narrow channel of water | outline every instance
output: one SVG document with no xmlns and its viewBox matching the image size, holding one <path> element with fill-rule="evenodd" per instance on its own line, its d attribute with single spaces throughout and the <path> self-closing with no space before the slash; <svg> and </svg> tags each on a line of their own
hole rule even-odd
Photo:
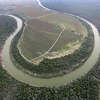
<svg viewBox="0 0 100 100">
<path fill-rule="evenodd" d="M 93 30 L 94 35 L 94 39 L 95 43 L 94 42 L 94 47 L 93 51 L 91 55 L 88 59 L 84 64 L 74 71 L 68 74 L 61 77 L 59 76 L 60 77 L 56 77 L 48 79 L 44 79 L 33 77 L 27 74 L 16 68 L 11 59 L 10 58 L 10 47 L 12 40 L 20 30 L 21 29 L 23 24 L 22 25 L 22 20 L 19 18 L 15 16 L 11 15 L 9 16 L 13 17 L 17 22 L 17 26 L 18 26 L 14 33 L 6 40 L 4 47 L 2 51 L 2 57 L 3 65 L 4 69 L 16 79 L 23 82 L 33 86 L 42 87 L 51 87 L 58 86 L 70 83 L 70 82 L 79 78 L 81 78 L 81 76 L 83 76 L 91 70 L 91 69 L 96 63 L 99 57 L 100 51 L 100 44 L 99 46 L 100 40 L 99 33 L 96 27 L 90 22 L 85 19 L 78 16 L 76 17 L 79 18 L 89 24 Z M 5 63 L 5 67 L 4 65 Z"/>
</svg>

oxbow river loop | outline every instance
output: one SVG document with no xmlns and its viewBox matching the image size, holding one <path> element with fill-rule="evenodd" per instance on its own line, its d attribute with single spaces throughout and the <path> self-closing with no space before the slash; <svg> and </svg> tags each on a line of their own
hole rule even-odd
<svg viewBox="0 0 100 100">
<path fill-rule="evenodd" d="M 94 35 L 94 47 L 93 51 L 91 55 L 88 59 L 84 64 L 74 71 L 61 77 L 61 76 L 48 79 L 38 78 L 31 76 L 16 68 L 10 57 L 10 46 L 13 39 L 18 33 L 21 29 L 23 25 L 23 23 L 21 19 L 13 15 L 8 15 L 13 18 L 17 21 L 17 28 L 13 34 L 9 36 L 5 43 L 3 48 L 2 51 L 2 64 L 4 69 L 16 79 L 20 81 L 28 84 L 32 86 L 41 87 L 52 87 L 56 86 L 55 87 L 67 84 L 79 78 L 80 78 L 90 71 L 96 63 L 99 57 L 100 51 L 100 44 L 99 46 L 100 40 L 99 33 L 97 28 L 92 23 L 85 19 L 78 16 L 75 16 L 78 18 L 82 20 L 88 24 L 89 24 L 93 31 Z"/>
</svg>

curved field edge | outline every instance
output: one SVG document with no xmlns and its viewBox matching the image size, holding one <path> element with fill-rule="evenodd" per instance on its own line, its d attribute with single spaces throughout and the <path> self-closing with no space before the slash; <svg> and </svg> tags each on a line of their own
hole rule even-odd
<svg viewBox="0 0 100 100">
<path fill-rule="evenodd" d="M 46 50 L 48 49 L 49 51 L 49 49 L 54 42 L 55 42 L 55 38 L 58 37 L 60 32 L 62 32 L 63 28 L 60 26 L 52 24 L 46 23 L 47 25 L 46 26 L 44 25 L 45 26 L 41 25 L 43 23 L 45 23 L 40 21 L 40 23 L 39 22 L 35 24 L 40 24 L 38 25 L 41 27 L 39 28 L 40 27 L 37 27 L 41 30 L 40 28 L 45 29 L 47 30 L 46 31 L 49 31 L 47 32 L 45 32 L 45 30 L 43 30 L 42 29 L 43 32 L 39 31 L 37 32 L 36 30 L 28 29 L 29 27 L 27 27 L 27 29 L 33 31 L 31 33 L 29 32 L 31 34 L 25 34 L 27 35 L 25 39 L 22 38 L 22 37 L 24 33 L 21 35 L 21 38 L 23 39 L 19 39 L 18 46 L 19 51 L 21 51 L 21 47 L 22 46 L 24 50 L 24 51 L 27 50 L 28 47 L 28 50 L 28 51 L 24 52 L 24 56 L 26 53 L 28 56 L 28 58 L 31 62 L 31 60 L 34 56 L 35 55 L 36 55 L 37 52 L 39 52 L 39 50 L 43 52 L 46 52 L 43 50 L 47 49 Z M 24 48 L 24 44 L 25 45 L 27 45 L 29 46 L 25 48 Z M 23 41 L 27 41 L 26 44 L 24 43 L 23 45 Z M 41 55 L 40 56 L 37 54 L 39 57 L 38 58 L 43 55 L 45 55 L 45 53 Z M 32 39 L 28 39 L 26 40 L 27 36 L 28 37 Z M 48 26 L 50 28 L 44 28 Z M 47 35 L 50 34 L 51 34 L 50 37 Z M 36 22 L 38 21 L 34 21 L 34 23 Z M 32 28 L 34 27 L 32 26 L 30 27 Z M 32 33 L 34 30 L 34 34 Z M 52 35 L 54 35 L 54 37 L 51 36 Z M 35 27 L 37 25 L 33 26 Z M 51 40 L 49 39 L 51 37 Z M 43 46 L 44 43 L 45 46 Z M 54 33 L 52 32 L 55 31 Z M 27 44 L 29 43 L 30 45 Z M 34 20 L 36 20 L 35 18 Z M 26 33 L 28 33 L 27 31 Z M 31 47 L 31 51 L 30 49 Z M 45 34 L 42 34 L 43 33 Z M 32 42 L 33 41 L 35 42 Z M 34 53 L 33 52 L 34 50 Z"/>
<path fill-rule="evenodd" d="M 56 50 L 55 54 L 53 51 L 55 51 L 56 47 L 59 49 L 58 47 L 60 47 L 60 45 L 58 46 L 55 46 L 59 44 L 59 43 L 55 43 L 57 44 L 52 48 L 53 50 L 51 50 L 51 47 L 48 53 L 48 51 L 41 55 L 40 57 L 39 57 L 34 58 L 33 56 L 33 59 L 32 58 L 31 56 L 34 54 L 33 50 L 34 52 L 35 45 L 36 45 L 36 47 L 40 48 L 41 47 L 44 48 L 40 45 L 39 47 L 39 45 L 37 46 L 36 44 L 34 45 L 33 45 L 35 42 L 35 41 L 31 43 L 30 40 L 32 39 L 28 39 L 28 42 L 26 38 L 22 37 L 24 33 L 23 33 L 21 37 L 23 38 L 19 39 L 19 42 L 22 42 L 23 45 L 21 46 L 23 48 L 20 48 L 20 46 L 18 46 L 18 48 L 20 52 L 20 53 L 25 59 L 29 61 L 29 60 L 32 62 L 33 61 L 34 62 L 40 63 L 43 59 L 44 58 L 50 58 L 50 59 L 63 57 L 64 56 L 70 54 L 80 47 L 82 41 L 81 40 L 79 44 L 79 41 L 75 41 L 77 42 L 73 41 L 76 42 L 71 44 L 73 45 L 69 44 L 68 43 L 67 47 L 62 50 L 61 50 L 57 52 Z M 70 16 L 68 18 L 72 17 L 74 21 L 75 20 L 77 20 L 75 18 L 67 14 L 67 16 Z M 27 31 L 26 33 L 27 37 L 30 37 L 32 35 L 29 34 L 28 36 L 27 32 L 28 33 Z M 39 53 L 37 54 L 40 54 L 41 49 L 38 49 Z M 60 39 L 58 40 L 60 40 L 60 44 L 61 44 L 61 42 L 64 42 Z M 69 39 L 67 35 L 66 34 L 66 39 L 67 37 L 69 41 Z M 29 40 L 30 45 L 26 44 L 28 43 Z M 63 34 L 59 37 L 62 38 Z M 79 37 L 77 35 L 76 36 L 79 40 Z M 71 33 L 69 31 L 66 33 Z M 33 34 L 32 37 L 31 38 L 35 36 Z M 48 45 L 48 42 L 46 42 L 43 44 L 47 43 Z M 38 36 L 37 41 L 38 39 L 38 38 L 41 36 Z M 84 29 L 82 28 L 82 32 Z M 42 43 L 42 39 L 41 42 L 39 43 Z M 69 25 L 65 26 L 68 27 L 68 26 Z M 83 26 L 84 28 L 83 24 L 81 27 Z M 79 22 L 81 25 L 80 21 Z M 73 34 L 74 36 L 74 31 Z M 41 56 L 44 55 L 46 56 Z M 26 27 L 28 27 L 27 25 Z M 31 28 L 30 30 L 32 30 Z M 63 33 L 65 33 L 64 31 Z M 64 44 L 66 44 L 65 42 Z M 36 49 L 35 51 L 37 51 Z M 29 55 L 28 53 L 29 51 Z M 33 60 L 32 61 L 31 60 L 31 59 Z M 35 32 L 36 34 L 36 31 Z M 27 43 L 24 43 L 25 42 Z M 32 43 L 32 46 L 31 45 Z M 28 46 L 25 46 L 26 45 Z M 72 46 L 69 46 L 70 45 Z"/>
<path fill-rule="evenodd" d="M 91 54 L 94 46 L 94 37 L 91 29 L 89 25 L 81 20 L 83 24 L 85 24 L 87 28 L 88 32 L 88 37 L 86 37 L 80 48 L 73 53 L 69 55 L 62 57 L 58 59 L 48 60 L 50 59 L 44 59 L 39 65 L 35 65 L 31 63 L 26 61 L 20 54 L 18 49 L 17 46 L 18 41 L 21 35 L 23 30 L 20 31 L 22 32 L 19 32 L 13 40 L 11 47 L 11 57 L 13 62 L 15 63 L 16 67 L 29 74 L 36 77 L 47 78 L 55 77 L 60 76 L 62 76 L 71 72 L 83 65 L 84 63 L 88 58 Z M 74 59 L 75 58 L 77 59 Z"/>
</svg>

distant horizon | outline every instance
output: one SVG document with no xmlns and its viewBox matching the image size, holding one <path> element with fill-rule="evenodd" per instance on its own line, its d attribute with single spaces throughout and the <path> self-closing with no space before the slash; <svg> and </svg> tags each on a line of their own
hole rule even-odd
<svg viewBox="0 0 100 100">
<path fill-rule="evenodd" d="M 35 1 L 33 0 L 0 0 L 0 4 L 8 4 L 6 3 L 11 4 L 18 4 L 16 3 L 20 4 L 24 4 L 29 3 Z M 79 2 L 83 3 L 94 2 L 100 2 L 100 0 L 60 0 L 62 1 L 58 0 L 39 0 L 41 1 L 45 2 L 43 1 L 50 2 L 58 2 L 56 1 L 65 2 L 71 2 L 69 3 L 74 2 L 74 3 L 77 2 L 75 3 Z"/>
</svg>

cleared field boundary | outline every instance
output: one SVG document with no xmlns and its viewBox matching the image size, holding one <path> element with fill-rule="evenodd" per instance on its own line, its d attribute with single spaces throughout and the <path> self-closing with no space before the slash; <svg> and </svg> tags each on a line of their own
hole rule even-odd
<svg viewBox="0 0 100 100">
<path fill-rule="evenodd" d="M 33 17 L 27 21 L 34 19 L 39 19 L 45 17 L 56 14 L 58 13 L 50 13 L 52 14 L 48 14 L 37 17 Z"/>
<path fill-rule="evenodd" d="M 61 26 L 62 30 L 59 34 L 57 38 L 50 48 L 44 53 L 41 55 L 32 59 L 32 60 L 27 59 L 22 53 L 20 49 L 18 48 L 20 48 L 19 45 L 17 45 L 19 52 L 23 58 L 27 61 L 31 63 L 35 63 L 32 61 L 34 60 L 45 57 L 53 48 L 56 44 L 60 38 L 62 34 L 65 30 L 65 26 L 63 24 L 59 25 Z M 30 20 L 34 19 L 38 19 L 49 16 L 57 13 L 51 13 L 53 14 L 48 14 L 37 17 L 34 17 L 30 19 Z M 24 23 L 26 24 L 25 25 L 22 33 L 26 32 L 25 31 L 25 27 L 26 28 L 28 24 L 27 24 L 29 20 Z"/>
</svg>

